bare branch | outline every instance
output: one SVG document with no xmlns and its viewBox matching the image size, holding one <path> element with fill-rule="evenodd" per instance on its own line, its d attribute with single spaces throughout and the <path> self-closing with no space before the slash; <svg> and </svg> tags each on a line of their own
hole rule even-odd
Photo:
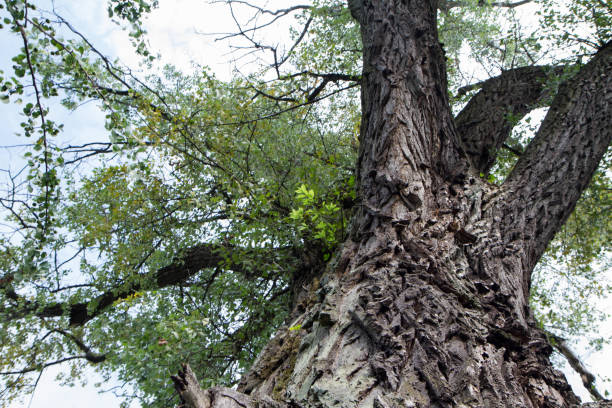
<svg viewBox="0 0 612 408">
<path fill-rule="evenodd" d="M 260 397 L 255 397 L 224 387 L 215 387 L 205 390 L 201 389 L 196 375 L 189 365 L 184 363 L 179 371 L 177 375 L 170 376 L 185 408 L 290 408 L 287 404 L 278 402 L 266 396 Z M 295 404 L 289 405 L 294 408 L 300 408 L 300 406 Z"/>
<path fill-rule="evenodd" d="M 259 31 L 274 24 L 280 19 L 297 11 L 313 9 L 311 5 L 297 5 L 283 9 L 273 10 L 269 10 L 252 4 L 246 1 L 238 0 L 220 0 L 212 2 L 217 3 L 227 4 L 229 7 L 230 14 L 238 31 L 233 33 L 208 33 L 205 35 L 215 35 L 219 36 L 215 41 L 221 41 L 237 37 L 241 37 L 252 45 L 248 48 L 253 48 L 253 51 L 262 50 L 266 50 L 272 52 L 273 63 L 270 65 L 275 69 L 277 77 L 281 76 L 280 69 L 283 64 L 288 61 L 292 53 L 305 37 L 313 20 L 312 16 L 309 17 L 297 38 L 289 48 L 281 57 L 279 54 L 278 46 L 267 45 L 255 39 L 254 34 Z M 234 11 L 234 5 L 245 6 L 255 11 L 254 15 L 244 24 L 239 21 Z M 268 15 L 273 17 L 261 24 L 257 23 L 258 16 Z M 243 47 L 234 46 L 231 48 L 240 49 Z"/>
<path fill-rule="evenodd" d="M 491 6 L 496 7 L 509 8 L 513 8 L 533 2 L 533 0 L 521 0 L 523 1 L 511 2 L 494 2 L 490 3 Z M 481 3 L 485 3 L 483 2 L 481 1 Z"/>
<path fill-rule="evenodd" d="M 284 57 L 276 64 L 275 68 L 278 74 L 279 73 L 279 69 L 281 65 L 282 65 L 288 60 L 295 49 L 303 40 L 313 20 L 312 15 L 307 21 L 302 30 L 300 34 L 296 40 L 289 49 Z M 280 78 L 280 73 L 279 76 Z"/>
<path fill-rule="evenodd" d="M 550 332 L 546 332 L 547 336 L 551 339 L 551 343 L 556 350 L 564 356 L 570 365 L 580 376 L 584 386 L 587 390 L 591 394 L 595 401 L 601 401 L 605 399 L 595 387 L 595 377 L 585 366 L 582 362 L 579 356 L 574 353 L 567 343 L 565 339 Z"/>
<path fill-rule="evenodd" d="M 262 8 L 251 3 L 246 1 L 240 0 L 216 0 L 211 3 L 239 4 L 255 9 L 258 13 L 263 14 L 269 14 L 274 16 L 291 14 L 290 13 L 297 10 L 308 10 L 312 8 L 312 5 L 298 5 L 283 9 L 271 10 Z"/>
<path fill-rule="evenodd" d="M 480 6 L 486 6 L 502 8 L 515 8 L 532 2 L 535 0 L 522 0 L 514 2 L 507 1 L 501 2 L 493 2 L 489 3 L 484 0 L 480 0 L 478 4 Z M 460 7 L 465 7 L 470 5 L 464 1 L 447 1 L 445 2 L 440 2 L 439 9 L 446 12 L 453 8 Z"/>
</svg>

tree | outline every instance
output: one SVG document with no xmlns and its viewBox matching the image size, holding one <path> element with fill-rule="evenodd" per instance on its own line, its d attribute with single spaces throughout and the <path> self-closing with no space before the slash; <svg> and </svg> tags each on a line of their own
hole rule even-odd
<svg viewBox="0 0 612 408">
<path fill-rule="evenodd" d="M 15 78 L 4 81 L 5 99 L 25 93 L 20 78 L 30 76 L 34 101 L 24 106 L 26 136 L 36 136 L 23 196 L 16 177 L 10 196 L 2 201 L 20 235 L 4 241 L 1 309 L 7 385 L 11 392 L 30 386 L 24 376 L 61 361 L 86 361 L 119 370 L 120 378 L 138 383 L 145 397 L 158 393 L 164 375 L 146 376 L 152 368 L 142 356 L 154 356 L 159 372 L 172 371 L 177 360 L 190 362 L 173 381 L 187 406 L 505 406 L 570 407 L 580 402 L 548 358 L 561 339 L 544 333 L 529 306 L 533 269 L 578 203 L 610 144 L 611 85 L 608 73 L 612 67 L 609 6 L 576 1 L 566 15 L 543 7 L 550 24 L 573 24 L 587 15 L 595 33 L 586 39 L 596 50 L 583 66 L 573 55 L 561 65 L 535 65 L 542 43 L 530 38 L 515 39 L 513 48 L 475 39 L 471 47 L 501 53 L 502 73 L 472 87 L 478 90 L 455 117 L 450 108 L 447 66 L 451 75 L 463 42 L 461 36 L 448 36 L 448 61 L 438 35 L 450 26 L 484 30 L 492 9 L 518 7 L 521 3 L 366 1 L 349 3 L 356 25 L 342 3 L 330 2 L 271 11 L 247 5 L 263 15 L 279 16 L 303 10 L 303 23 L 286 55 L 252 37 L 257 25 L 235 34 L 273 55 L 274 82 L 256 74 L 225 83 L 207 74 L 189 77 L 172 70 L 145 83 L 107 58 L 59 15 L 53 21 L 30 17 L 34 6 L 17 0 L 5 2 L 12 30 L 23 38 L 23 52 L 15 57 Z M 107 113 L 110 141 L 56 147 L 51 138 L 61 129 L 49 119 L 42 100 L 61 91 L 69 108 L 85 98 L 100 99 Z M 508 175 L 498 184 L 487 179 L 516 122 L 540 105 L 551 105 L 546 117 Z M 110 14 L 130 22 L 137 51 L 149 59 L 139 20 L 154 4 L 143 1 L 110 1 Z M 310 31 L 317 39 L 346 46 L 342 56 L 313 52 L 314 43 L 302 43 Z M 202 391 L 194 375 L 234 384 L 243 371 L 236 391 L 217 387 Z M 63 169 L 99 157 L 99 165 L 78 178 Z M 71 259 L 80 259 L 81 280 L 70 282 Z M 76 40 L 61 40 L 53 23 L 71 30 Z M 361 86 L 361 115 L 354 105 L 355 86 Z M 341 28 L 361 29 L 361 42 Z M 604 168 L 597 176 L 604 186 L 608 175 Z M 76 251 L 69 256 L 63 251 L 72 244 Z M 355 173 L 351 162 L 358 144 Z M 362 51 L 363 74 L 358 71 Z"/>
</svg>

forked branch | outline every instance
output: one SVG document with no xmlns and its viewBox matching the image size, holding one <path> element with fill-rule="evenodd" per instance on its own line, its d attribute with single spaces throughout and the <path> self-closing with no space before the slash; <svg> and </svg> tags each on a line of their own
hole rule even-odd
<svg viewBox="0 0 612 408">
<path fill-rule="evenodd" d="M 612 129 L 609 124 L 612 113 L 612 56 L 612 43 L 608 43 L 573 77 L 562 83 L 538 132 L 503 185 L 505 200 L 500 209 L 504 217 L 501 227 L 508 243 L 517 238 L 526 244 L 524 270 L 531 271 L 551 240 L 573 210 L 577 201 L 588 184 L 600 161 L 612 141 Z"/>
<path fill-rule="evenodd" d="M 501 148 L 504 142 L 510 135 L 512 130 L 516 123 L 532 110 L 545 104 L 550 96 L 549 88 L 547 84 L 551 78 L 559 76 L 563 71 L 565 67 L 537 66 L 527 66 L 503 72 L 500 76 L 492 78 L 476 85 L 482 89 L 473 96 L 467 105 L 457 116 L 455 120 L 456 126 L 464 147 L 472 163 L 479 172 L 486 173 L 494 165 L 497 150 Z M 460 93 L 469 91 L 469 88 L 461 88 Z"/>
</svg>

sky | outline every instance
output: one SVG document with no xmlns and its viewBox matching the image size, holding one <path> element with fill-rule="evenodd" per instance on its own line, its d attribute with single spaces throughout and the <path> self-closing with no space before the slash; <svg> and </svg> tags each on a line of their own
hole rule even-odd
<svg viewBox="0 0 612 408">
<path fill-rule="evenodd" d="M 149 32 L 148 38 L 153 52 L 159 52 L 162 63 L 170 63 L 187 71 L 194 71 L 193 61 L 207 66 L 221 79 L 231 79 L 234 54 L 230 53 L 226 43 L 215 42 L 215 37 L 204 33 L 231 32 L 235 27 L 224 5 L 211 6 L 203 0 L 160 0 L 160 7 L 151 14 L 146 25 Z M 126 33 L 108 21 L 105 0 L 79 0 L 77 8 L 74 0 L 57 0 L 54 4 L 57 12 L 69 21 L 106 55 L 117 57 L 127 66 L 138 67 L 138 59 L 131 49 Z M 32 399 L 26 398 L 23 404 L 14 404 L 10 408 L 82 407 L 85 403 L 88 408 L 107 408 L 118 407 L 121 400 L 110 393 L 99 394 L 93 383 L 99 381 L 99 376 L 91 369 L 89 385 L 69 388 L 60 386 L 53 379 L 63 367 L 59 366 L 46 370 Z M 72 113 L 59 110 L 54 111 L 57 120 L 65 124 L 64 137 L 74 143 L 105 139 L 103 115 L 94 104 L 86 104 Z M 3 125 L 0 131 L 0 146 L 23 144 L 25 138 L 14 135 L 19 129 L 20 119 L 12 105 L 0 105 L 0 115 Z M 589 350 L 585 343 L 576 350 L 593 372 L 612 378 L 612 348 L 607 348 L 599 352 Z M 5 29 L 0 34 L 0 68 L 9 73 L 11 64 L 9 59 L 20 44 L 18 37 L 8 35 Z M 0 148 L 0 161 L 17 170 L 22 164 L 23 148 Z M 583 388 L 577 375 L 566 368 L 565 372 L 577 393 L 585 400 L 589 395 Z M 612 323 L 602 325 L 603 335 L 612 336 Z M 601 389 L 612 389 L 609 383 L 604 387 L 600 385 Z M 282 1 L 276 0 L 277 5 L 283 5 Z M 612 305 L 607 304 L 608 309 L 612 310 Z M 111 388 L 112 384 L 108 384 L 105 389 Z M 51 8 L 50 0 L 46 8 Z M 270 0 L 270 7 L 275 7 Z"/>
</svg>

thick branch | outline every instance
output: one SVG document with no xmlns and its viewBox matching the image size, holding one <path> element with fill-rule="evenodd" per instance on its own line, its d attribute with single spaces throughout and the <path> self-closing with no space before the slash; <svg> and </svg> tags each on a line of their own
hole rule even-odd
<svg viewBox="0 0 612 408">
<path fill-rule="evenodd" d="M 503 217 L 502 234 L 508 242 L 518 239 L 526 243 L 526 252 L 523 261 L 525 273 L 529 274 L 548 244 L 573 210 L 578 199 L 590 180 L 612 139 L 612 127 L 609 122 L 612 115 L 612 58 L 612 43 L 608 43 L 574 76 L 562 84 L 538 132 L 504 184 L 504 203 L 500 204 Z M 527 275 L 524 282 L 530 282 Z"/>
<path fill-rule="evenodd" d="M 33 302 L 25 302 L 24 306 L 17 311 L 11 314 L 10 318 L 17 319 L 22 318 L 31 313 L 43 318 L 59 317 L 65 315 L 70 315 L 70 326 L 79 326 L 83 325 L 103 312 L 116 301 L 127 297 L 152 285 L 156 289 L 167 287 L 184 282 L 202 269 L 220 266 L 242 272 L 248 275 L 249 271 L 243 270 L 239 264 L 227 264 L 226 259 L 223 255 L 223 251 L 231 251 L 233 248 L 212 244 L 201 244 L 187 250 L 170 264 L 156 271 L 141 275 L 137 281 L 108 291 L 88 301 L 74 304 L 64 303 L 57 303 L 46 306 L 42 306 Z"/>
<path fill-rule="evenodd" d="M 483 0 L 480 0 L 478 4 L 480 6 L 486 6 L 504 8 L 515 8 L 530 3 L 534 0 L 521 0 L 514 2 L 509 1 L 499 2 L 494 2 L 488 3 Z M 466 7 L 471 5 L 464 1 L 447 1 L 445 2 L 440 2 L 439 9 L 446 12 L 453 8 L 460 7 Z"/>
<path fill-rule="evenodd" d="M 555 76 L 562 73 L 564 67 L 536 66 L 529 66 L 506 71 L 499 76 L 488 80 L 480 84 L 481 89 L 457 116 L 455 122 L 465 150 L 473 164 L 479 172 L 486 173 L 495 162 L 497 150 L 501 147 L 510 134 L 515 124 L 533 109 L 541 105 L 550 97 L 546 83 L 550 76 Z"/>
<path fill-rule="evenodd" d="M 176 376 L 171 376 L 175 386 L 176 391 L 179 393 L 184 407 L 189 408 L 202 408 L 211 406 L 210 396 L 203 390 L 201 388 L 194 372 L 188 364 L 183 364 L 181 369 Z"/>
<path fill-rule="evenodd" d="M 596 401 L 602 401 L 604 399 L 600 392 L 595 388 L 595 377 L 584 365 L 580 359 L 567 344 L 565 339 L 563 338 L 547 332 L 547 336 L 552 340 L 551 343 L 555 349 L 561 353 L 566 359 L 570 365 L 580 376 L 584 386 Z"/>
</svg>

